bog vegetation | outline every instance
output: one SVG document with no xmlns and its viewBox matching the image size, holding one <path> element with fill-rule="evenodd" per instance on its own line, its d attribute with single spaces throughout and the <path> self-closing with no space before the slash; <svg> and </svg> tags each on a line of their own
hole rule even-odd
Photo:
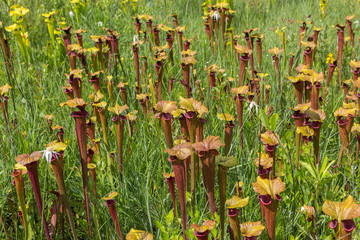
<svg viewBox="0 0 360 240">
<path fill-rule="evenodd" d="M 360 234 L 356 224 L 360 215 L 359 195 L 360 105 L 360 62 L 358 28 L 360 2 L 355 0 L 299 0 L 295 1 L 265 0 L 205 0 L 119 0 L 87 0 L 21 1 L 5 0 L 0 3 L 0 104 L 1 110 L 0 137 L 0 239 L 172 239 L 271 239 L 360 239 Z"/>
</svg>

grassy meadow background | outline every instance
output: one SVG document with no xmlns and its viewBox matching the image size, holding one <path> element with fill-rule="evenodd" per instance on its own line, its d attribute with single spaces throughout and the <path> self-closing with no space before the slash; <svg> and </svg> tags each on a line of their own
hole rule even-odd
<svg viewBox="0 0 360 240">
<path fill-rule="evenodd" d="M 8 135 L 2 115 L 0 126 L 0 210 L 6 227 L 13 239 L 23 239 L 23 229 L 18 218 L 12 218 L 9 200 L 18 208 L 16 193 L 11 176 L 15 163 L 15 157 L 21 154 L 46 149 L 45 145 L 56 139 L 56 132 L 50 133 L 44 115 L 54 114 L 54 125 L 59 124 L 64 127 L 66 140 L 68 144 L 64 157 L 65 165 L 64 172 L 67 191 L 72 205 L 79 239 L 87 239 L 79 153 L 74 127 L 76 122 L 70 116 L 70 108 L 58 106 L 67 99 L 63 91 L 67 79 L 64 74 L 70 72 L 70 67 L 62 39 L 55 41 L 55 48 L 50 52 L 50 37 L 42 14 L 56 10 L 55 27 L 63 20 L 74 29 L 82 28 L 89 31 L 83 34 L 84 48 L 94 47 L 89 35 L 105 35 L 104 27 L 119 31 L 119 49 L 125 74 L 119 69 L 105 74 L 113 76 L 115 99 L 118 104 L 123 105 L 117 85 L 120 81 L 130 82 L 127 90 L 129 111 L 139 110 L 134 135 L 130 137 L 127 124 L 125 130 L 123 179 L 120 183 L 118 171 L 109 171 L 103 143 L 101 159 L 96 159 L 98 201 L 90 194 L 94 239 L 115 239 L 115 229 L 107 208 L 101 198 L 117 190 L 116 205 L 123 237 L 132 228 L 145 230 L 153 234 L 155 239 L 179 239 L 181 235 L 180 220 L 172 220 L 170 195 L 162 172 L 172 172 L 171 164 L 167 161 L 168 155 L 163 152 L 167 147 L 161 126 L 155 118 L 145 119 L 139 103 L 135 98 L 136 79 L 131 44 L 136 33 L 132 16 L 145 13 L 154 16 L 153 23 L 173 26 L 171 15 L 177 12 L 180 26 L 186 26 L 185 37 L 194 39 L 191 43 L 190 50 L 197 51 L 195 69 L 205 96 L 204 105 L 210 110 L 205 119 L 204 136 L 221 136 L 224 143 L 224 126 L 216 114 L 224 112 L 236 115 L 235 103 L 223 91 L 218 101 L 212 97 L 220 88 L 211 90 L 204 67 L 214 64 L 226 69 L 226 76 L 235 78 L 234 87 L 238 86 L 239 62 L 235 56 L 231 56 L 229 45 L 225 55 L 222 49 L 212 55 L 209 46 L 202 18 L 203 14 L 202 0 L 137 0 L 135 13 L 132 4 L 109 0 L 87 1 L 84 11 L 80 13 L 78 20 L 69 14 L 75 7 L 67 0 L 42 1 L 38 0 L 16 1 L 0 0 L 0 19 L 5 27 L 14 23 L 9 15 L 10 6 L 18 3 L 31 11 L 24 17 L 32 50 L 31 62 L 27 65 L 23 60 L 19 48 L 11 34 L 5 31 L 10 40 L 16 83 L 12 84 L 14 92 L 15 112 L 12 99 L 9 93 L 9 119 L 17 119 L 16 131 L 12 125 Z M 345 24 L 345 16 L 356 14 L 353 26 L 355 30 L 355 49 L 344 48 L 343 81 L 353 77 L 349 63 L 355 50 L 355 59 L 359 60 L 358 30 L 359 26 L 359 2 L 354 0 L 327 0 L 326 16 L 320 17 L 319 1 L 307 0 L 234 0 L 235 17 L 232 22 L 234 34 L 242 35 L 238 44 L 246 45 L 242 32 L 249 28 L 259 28 L 259 32 L 265 35 L 263 46 L 262 72 L 271 74 L 266 83 L 272 85 L 269 104 L 279 116 L 274 131 L 279 134 L 281 141 L 278 148 L 278 154 L 284 165 L 282 180 L 286 183 L 286 190 L 282 193 L 283 201 L 279 205 L 277 221 L 277 239 L 290 239 L 290 235 L 304 239 L 309 235 L 308 224 L 300 210 L 302 205 L 312 205 L 317 190 L 319 199 L 319 210 L 325 199 L 339 201 L 350 194 L 359 202 L 358 161 L 351 165 L 345 164 L 330 171 L 340 173 L 326 184 L 316 182 L 304 168 L 297 170 L 293 163 L 295 155 L 295 127 L 291 118 L 292 110 L 296 103 L 293 87 L 287 79 L 289 70 L 289 53 L 295 53 L 295 66 L 303 62 L 302 50 L 298 51 L 299 27 L 297 20 L 312 21 L 305 36 L 312 33 L 312 26 L 323 28 L 319 35 L 319 43 L 313 67 L 317 72 L 327 74 L 328 66 L 326 59 L 329 53 L 337 54 L 337 31 L 330 25 Z M 228 171 L 227 197 L 232 197 L 236 191 L 234 186 L 237 181 L 243 181 L 243 196 L 250 196 L 249 204 L 242 209 L 241 221 L 259 221 L 261 217 L 259 202 L 252 186 L 257 176 L 254 160 L 262 146 L 259 136 L 260 120 L 250 112 L 246 102 L 244 113 L 244 150 L 240 151 L 238 123 L 236 121 L 230 154 L 238 159 L 238 165 Z M 321 107 L 327 116 L 321 128 L 320 155 L 321 162 L 326 158 L 330 161 L 337 160 L 341 143 L 333 112 L 341 106 L 345 97 L 343 91 L 337 87 L 337 76 L 335 74 L 327 91 L 324 83 L 320 93 L 323 100 Z M 163 90 L 163 100 L 178 101 L 180 95 L 185 97 L 184 87 L 180 83 L 182 76 L 180 65 L 181 56 L 175 41 L 174 66 L 165 68 L 163 80 L 167 87 L 167 80 L 172 77 L 176 78 L 171 95 Z M 54 197 L 49 191 L 58 189 L 48 162 L 41 158 L 38 168 L 44 208 L 49 220 L 49 211 Z M 29 207 L 31 224 L 37 240 L 45 238 L 30 183 L 25 176 L 26 200 Z M 280 62 L 280 76 L 282 80 L 282 94 L 278 95 L 276 74 L 269 49 L 281 46 L 281 37 L 273 30 L 284 28 L 286 40 L 286 52 Z M 203 188 L 198 186 L 199 191 L 196 197 L 196 213 L 188 216 L 188 224 L 199 223 L 211 217 Z M 321 212 L 317 219 L 318 239 L 333 239 L 333 232 L 328 226 L 330 218 Z M 148 56 L 149 71 L 155 80 L 155 71 L 148 47 L 141 46 L 138 54 Z M 82 95 L 84 100 L 90 103 L 88 96 L 94 90 L 84 74 Z M 0 67 L 0 86 L 7 83 L 6 68 L 1 60 Z M 116 136 L 114 131 L 109 131 L 110 151 L 116 151 Z M 306 147 L 301 159 L 307 163 L 314 160 Z M 173 136 L 182 134 L 176 120 Z M 66 226 L 65 237 L 71 239 L 70 228 Z M 352 237 L 360 240 L 360 234 L 357 228 Z M 200 98 L 197 89 L 193 87 L 194 99 Z M 113 125 L 108 112 L 108 130 Z M 165 34 L 161 33 L 161 45 L 165 44 Z M 0 229 L 0 239 L 5 239 L 4 230 Z M 105 85 L 103 83 L 105 99 L 109 103 Z M 356 142 L 353 138 L 351 144 L 354 153 Z M 265 105 L 261 102 L 258 109 L 265 109 Z M 349 193 L 344 187 L 349 180 Z M 59 231 L 56 239 L 62 239 Z M 86 110 L 92 115 L 89 105 Z M 109 175 L 113 177 L 113 182 L 109 181 Z M 189 236 L 195 238 L 189 229 Z M 267 239 L 264 232 L 261 239 Z M 218 200 L 217 186 L 215 195 Z"/>
</svg>

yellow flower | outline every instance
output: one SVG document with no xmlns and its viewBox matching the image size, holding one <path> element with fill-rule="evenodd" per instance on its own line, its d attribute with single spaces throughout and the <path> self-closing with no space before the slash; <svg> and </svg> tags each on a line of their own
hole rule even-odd
<svg viewBox="0 0 360 240">
<path fill-rule="evenodd" d="M 332 53 L 329 53 L 326 59 L 326 64 L 331 63 L 332 64 L 335 60 L 335 58 L 334 58 Z"/>
<path fill-rule="evenodd" d="M 24 8 L 26 7 L 20 6 L 22 7 L 18 6 L 20 7 L 13 8 L 13 10 L 10 10 L 9 15 L 10 17 L 15 16 L 23 17 L 25 15 L 29 12 L 29 9 Z"/>
<path fill-rule="evenodd" d="M 12 87 L 7 83 L 1 87 L 0 88 L 0 96 L 4 97 L 7 93 Z"/>
</svg>

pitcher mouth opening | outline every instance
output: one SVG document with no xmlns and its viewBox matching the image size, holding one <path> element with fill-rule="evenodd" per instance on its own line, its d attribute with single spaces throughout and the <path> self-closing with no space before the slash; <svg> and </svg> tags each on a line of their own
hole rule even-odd
<svg viewBox="0 0 360 240">
<path fill-rule="evenodd" d="M 356 226 L 354 221 L 350 219 L 348 220 L 342 220 L 343 227 L 346 232 L 350 232 L 354 230 Z"/>
<path fill-rule="evenodd" d="M 335 229 L 337 227 L 338 223 L 338 221 L 334 219 L 335 220 L 330 221 L 329 226 L 330 229 Z"/>
<path fill-rule="evenodd" d="M 272 203 L 272 199 L 270 195 L 258 195 L 258 199 L 260 200 L 261 204 L 265 205 L 266 206 L 271 204 Z"/>
<path fill-rule="evenodd" d="M 227 212 L 227 215 L 230 217 L 236 217 L 240 212 L 240 210 L 235 208 L 229 208 Z"/>
<path fill-rule="evenodd" d="M 210 230 L 205 230 L 207 231 L 201 232 L 195 231 L 194 234 L 196 237 L 204 237 L 210 234 Z"/>
</svg>

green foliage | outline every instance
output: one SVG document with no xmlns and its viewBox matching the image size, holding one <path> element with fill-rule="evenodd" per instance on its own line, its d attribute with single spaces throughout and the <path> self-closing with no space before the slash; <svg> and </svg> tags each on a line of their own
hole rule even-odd
<svg viewBox="0 0 360 240">
<path fill-rule="evenodd" d="M 238 86 L 239 61 L 228 44 L 225 52 L 222 47 L 212 55 L 201 16 L 203 12 L 202 0 L 156 0 L 120 1 L 110 0 L 82 1 L 79 6 L 67 0 L 42 1 L 36 0 L 0 0 L 0 19 L 6 27 L 13 23 L 13 18 L 9 16 L 10 6 L 16 3 L 29 8 L 30 12 L 24 18 L 30 42 L 31 54 L 27 64 L 24 51 L 11 33 L 5 32 L 5 37 L 9 39 L 13 69 L 10 80 L 15 94 L 9 93 L 8 116 L 10 127 L 9 134 L 0 113 L 0 209 L 4 224 L 12 239 L 23 239 L 25 233 L 17 215 L 18 203 L 11 176 L 17 155 L 45 149 L 49 142 L 57 139 L 56 131 L 50 131 L 44 115 L 54 114 L 53 125 L 63 125 L 65 133 L 64 138 L 69 145 L 64 154 L 64 169 L 65 183 L 72 208 L 79 238 L 88 239 L 82 192 L 80 159 L 76 136 L 74 131 L 75 123 L 70 116 L 71 110 L 58 107 L 68 99 L 62 90 L 68 81 L 64 74 L 70 72 L 70 66 L 61 35 L 55 34 L 54 44 L 48 31 L 47 24 L 41 14 L 56 11 L 54 27 L 58 28 L 63 20 L 74 29 L 82 28 L 89 31 L 83 34 L 84 48 L 94 47 L 89 35 L 107 35 L 103 27 L 114 29 L 119 32 L 119 50 L 122 65 L 105 71 L 101 78 L 112 74 L 114 83 L 114 102 L 124 105 L 117 85 L 120 81 L 129 82 L 127 92 L 129 111 L 138 111 L 138 117 L 134 124 L 134 135 L 130 136 L 130 126 L 126 124 L 124 132 L 124 151 L 123 178 L 120 182 L 117 164 L 117 152 L 111 167 L 106 163 L 110 152 L 116 151 L 116 131 L 111 120 L 111 114 L 107 112 L 107 126 L 109 138 L 108 150 L 100 141 L 101 155 L 94 158 L 97 176 L 96 184 L 97 198 L 90 194 L 94 239 L 114 239 L 115 228 L 102 198 L 113 191 L 117 191 L 116 206 L 123 237 L 133 228 L 145 230 L 152 233 L 155 239 L 182 239 L 179 205 L 177 219 L 174 214 L 170 195 L 162 172 L 172 172 L 172 167 L 163 151 L 167 148 L 160 123 L 151 117 L 144 117 L 135 93 L 134 57 L 130 46 L 136 33 L 131 16 L 138 14 L 149 14 L 154 16 L 154 25 L 162 23 L 170 27 L 174 26 L 170 14 L 178 13 L 180 26 L 187 26 L 184 37 L 193 39 L 190 49 L 196 51 L 196 77 L 191 73 L 192 92 L 195 99 L 201 100 L 193 81 L 198 80 L 205 97 L 204 104 L 209 110 L 203 136 L 213 135 L 224 136 L 224 123 L 217 119 L 216 112 L 236 114 L 235 104 L 229 93 L 230 89 Z M 317 200 L 317 229 L 322 239 L 333 239 L 333 231 L 328 228 L 329 218 L 322 215 L 321 206 L 325 199 L 337 201 L 351 193 L 358 202 L 359 196 L 358 161 L 355 161 L 356 140 L 351 136 L 350 164 L 345 161 L 336 168 L 332 167 L 339 153 L 341 143 L 333 112 L 341 106 L 346 95 L 337 86 L 337 69 L 328 88 L 322 87 L 320 94 L 322 99 L 321 106 L 327 116 L 322 125 L 320 139 L 320 166 L 316 167 L 313 162 L 311 142 L 302 147 L 300 167 L 293 163 L 295 156 L 295 129 L 289 108 L 296 105 L 293 87 L 288 81 L 289 53 L 295 53 L 293 76 L 297 65 L 303 62 L 302 49 L 298 51 L 299 27 L 297 20 L 313 21 L 306 32 L 305 39 L 313 33 L 313 26 L 322 27 L 313 66 L 317 72 L 327 73 L 326 57 L 331 51 L 336 57 L 337 35 L 330 25 L 345 24 L 344 17 L 355 13 L 360 3 L 354 0 L 329 0 L 324 17 L 319 15 L 319 1 L 288 1 L 272 0 L 236 1 L 228 0 L 229 4 L 237 11 L 231 25 L 235 35 L 240 34 L 239 44 L 246 45 L 242 32 L 249 28 L 258 27 L 260 33 L 264 34 L 261 71 L 271 74 L 260 83 L 271 86 L 268 105 L 260 97 L 258 115 L 249 110 L 249 103 L 244 101 L 243 131 L 244 145 L 242 151 L 239 146 L 240 132 L 236 121 L 229 155 L 237 157 L 239 165 L 228 170 L 227 198 L 236 194 L 234 186 L 238 180 L 244 181 L 243 196 L 251 199 L 238 218 L 243 222 L 261 220 L 260 206 L 252 187 L 257 175 L 254 160 L 263 146 L 259 140 L 258 132 L 267 129 L 275 131 L 281 138 L 276 152 L 283 164 L 283 180 L 286 184 L 277 219 L 277 239 L 301 239 L 309 234 L 309 227 L 300 210 L 302 204 L 313 205 Z M 163 100 L 178 101 L 179 96 L 185 96 L 184 88 L 179 80 L 183 77 L 180 65 L 181 54 L 175 43 L 174 64 L 165 63 L 163 82 L 165 87 L 172 76 L 176 79 L 170 94 L 163 88 Z M 41 159 L 38 166 L 41 191 L 46 218 L 50 219 L 50 209 L 54 196 L 48 192 L 58 188 L 51 169 L 45 160 Z M 189 207 L 191 194 L 187 193 L 188 217 L 189 225 L 213 218 L 209 212 L 207 199 L 200 176 L 197 187 L 196 208 L 192 215 Z M 28 177 L 24 177 L 26 201 L 29 207 L 30 223 L 38 239 L 45 239 Z M 354 48 L 347 43 L 344 51 L 342 80 L 353 78 L 349 65 L 350 59 L 359 59 L 357 40 Z M 227 71 L 211 91 L 205 67 L 215 64 Z M 268 49 L 282 46 L 282 40 L 286 45 L 286 55 L 281 56 L 279 79 L 276 75 Z M 148 67 L 143 84 L 149 85 L 149 73 L 156 81 L 156 74 L 148 43 L 139 47 L 140 55 L 148 56 Z M 87 96 L 94 91 L 83 73 L 82 88 L 83 99 L 88 103 L 92 102 Z M 0 86 L 8 81 L 5 65 L 0 61 Z M 104 81 L 101 82 L 104 101 L 111 105 Z M 172 125 L 174 137 L 181 134 L 177 118 Z M 65 215 L 65 239 L 71 239 L 71 235 Z M 219 233 L 218 224 L 210 233 L 215 238 Z M 275 30 L 284 28 L 284 40 Z M 0 230 L 0 239 L 6 239 L 2 224 Z M 92 73 L 93 67 L 89 55 L 86 60 Z M 278 79 L 282 81 L 282 93 L 278 93 Z M 160 32 L 161 45 L 165 44 L 165 34 Z M 102 139 L 102 133 L 96 127 L 96 138 Z M 187 237 L 194 239 L 193 232 L 189 227 Z M 218 184 L 216 180 L 215 195 L 218 202 Z M 354 231 L 353 239 L 360 239 L 359 233 Z M 87 111 L 93 116 L 91 107 L 87 105 Z M 228 76 L 234 78 L 234 82 L 227 81 Z M 89 189 L 91 193 L 93 184 L 90 180 Z M 150 102 L 157 96 L 152 93 Z M 267 239 L 264 232 L 260 239 Z M 141 30 L 147 29 L 144 22 Z M 73 34 L 72 43 L 77 41 Z M 14 210 L 9 203 L 14 202 Z M 348 182 L 349 190 L 344 187 Z M 216 224 L 219 220 L 215 213 Z M 55 239 L 63 238 L 58 234 Z M 209 0 L 206 4 L 216 2 Z M 257 61 L 254 68 L 258 69 Z M 222 42 L 221 36 L 217 41 Z"/>
</svg>

